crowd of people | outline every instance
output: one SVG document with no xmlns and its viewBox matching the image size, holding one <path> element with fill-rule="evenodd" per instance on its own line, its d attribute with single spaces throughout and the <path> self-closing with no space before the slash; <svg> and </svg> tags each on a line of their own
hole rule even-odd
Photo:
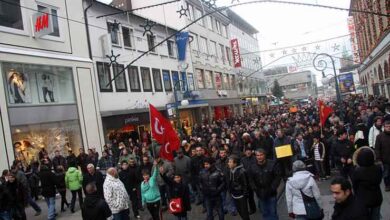
<svg viewBox="0 0 390 220">
<path fill-rule="evenodd" d="M 130 219 L 131 214 L 137 219 L 141 218 L 139 212 L 146 209 L 153 220 L 162 219 L 162 213 L 168 210 L 179 220 L 188 219 L 188 214 L 194 206 L 200 206 L 207 219 L 212 220 L 216 213 L 219 220 L 223 220 L 227 214 L 246 220 L 253 214 L 259 211 L 265 220 L 274 220 L 279 218 L 277 208 L 278 195 L 285 193 L 286 202 L 289 217 L 293 219 L 322 219 L 324 215 L 320 190 L 317 184 L 333 176 L 330 187 L 335 203 L 332 220 L 375 220 L 380 219 L 380 211 L 383 198 L 380 186 L 383 177 L 386 191 L 390 191 L 390 106 L 385 98 L 351 96 L 341 103 L 329 102 L 334 111 L 324 126 L 319 123 L 319 110 L 315 100 L 310 104 L 300 105 L 298 112 L 290 113 L 287 105 L 276 106 L 266 112 L 214 121 L 210 124 L 194 125 L 190 133 L 183 133 L 181 147 L 175 154 L 174 161 L 168 161 L 158 157 L 159 147 L 151 141 L 142 143 L 125 135 L 117 135 L 104 147 L 101 157 L 93 147 L 86 154 L 81 147 L 77 156 L 71 150 L 65 158 L 58 150 L 52 159 L 44 149 L 39 154 L 39 160 L 26 168 L 17 159 L 12 165 L 10 170 L 4 170 L 0 179 L 0 220 L 26 220 L 25 207 L 29 203 L 39 216 L 42 210 L 35 201 L 42 195 L 48 207 L 47 220 L 54 220 L 58 214 L 55 209 L 56 193 L 61 195 L 61 212 L 65 212 L 68 207 L 73 214 L 76 209 L 77 196 L 83 219 L 90 220 L 106 219 L 111 216 L 115 220 Z M 280 157 L 275 149 L 287 146 L 291 146 L 291 155 Z M 66 193 L 71 192 L 72 198 L 68 203 Z"/>
</svg>

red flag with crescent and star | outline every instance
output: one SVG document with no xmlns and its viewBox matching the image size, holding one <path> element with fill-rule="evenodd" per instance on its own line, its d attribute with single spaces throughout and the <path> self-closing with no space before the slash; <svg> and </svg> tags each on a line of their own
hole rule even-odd
<svg viewBox="0 0 390 220">
<path fill-rule="evenodd" d="M 325 125 L 326 121 L 330 115 L 333 111 L 334 110 L 330 107 L 324 104 L 323 101 L 319 100 L 318 102 L 319 110 L 319 114 L 321 127 L 323 127 Z"/>
<path fill-rule="evenodd" d="M 155 139 L 157 143 L 161 145 L 160 151 L 159 153 L 161 158 L 171 161 L 174 159 L 173 152 L 179 149 L 180 145 L 180 141 L 178 136 L 176 132 L 172 126 L 169 120 L 166 119 L 154 106 L 150 104 L 149 107 L 150 111 L 151 129 L 152 133 L 152 137 Z"/>
</svg>

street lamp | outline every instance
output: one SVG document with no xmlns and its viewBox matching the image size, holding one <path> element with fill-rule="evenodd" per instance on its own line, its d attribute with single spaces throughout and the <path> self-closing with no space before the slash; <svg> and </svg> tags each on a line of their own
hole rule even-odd
<svg viewBox="0 0 390 220">
<path fill-rule="evenodd" d="M 175 103 L 176 117 L 176 122 L 178 127 L 177 127 L 180 138 L 181 140 L 182 136 L 182 130 L 180 120 L 179 107 L 178 103 L 178 99 L 177 90 L 178 92 L 177 86 L 181 84 L 179 83 L 183 83 L 184 89 L 188 88 L 185 81 L 183 80 L 177 80 L 179 81 L 175 82 L 173 89 L 174 89 L 174 99 Z M 189 101 L 185 99 L 184 98 L 181 102 L 182 107 L 183 106 L 187 106 L 189 105 Z"/>
<path fill-rule="evenodd" d="M 341 97 L 340 93 L 339 84 L 336 71 L 335 64 L 334 60 L 332 56 L 326 53 L 321 53 L 316 56 L 315 56 L 313 60 L 313 64 L 314 68 L 318 71 L 321 71 L 322 73 L 323 78 L 326 78 L 326 76 L 324 72 L 327 67 L 327 62 L 323 59 L 325 58 L 320 58 L 318 57 L 323 56 L 330 58 L 330 59 L 332 63 L 334 77 L 335 81 L 335 85 L 337 102 L 339 104 L 341 104 Z M 317 61 L 317 58 L 319 58 L 319 59 Z"/>
</svg>

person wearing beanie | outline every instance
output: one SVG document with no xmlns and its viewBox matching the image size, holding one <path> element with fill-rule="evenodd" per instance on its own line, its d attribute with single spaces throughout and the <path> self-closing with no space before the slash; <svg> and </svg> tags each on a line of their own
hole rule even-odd
<svg viewBox="0 0 390 220">
<path fill-rule="evenodd" d="M 370 148 L 366 147 L 361 147 L 356 153 L 356 166 L 353 174 L 351 179 L 355 195 L 360 201 L 364 201 L 365 204 L 368 209 L 369 213 L 370 220 L 380 220 L 380 210 L 383 199 L 382 193 L 380 187 L 383 175 L 382 170 L 380 165 L 375 165 L 375 155 L 374 151 Z"/>
<path fill-rule="evenodd" d="M 383 177 L 385 185 L 385 191 L 390 191 L 390 144 L 389 146 L 390 140 L 390 120 L 388 120 L 384 122 L 384 132 L 378 135 L 375 144 L 375 150 L 377 158 L 378 161 L 382 163 L 384 169 L 383 173 Z"/>
<path fill-rule="evenodd" d="M 310 197 L 314 197 L 316 200 L 318 205 L 322 210 L 322 204 L 320 192 L 318 187 L 313 177 L 313 174 L 306 170 L 306 165 L 302 161 L 298 160 L 293 163 L 292 169 L 293 171 L 293 176 L 289 178 L 286 183 L 286 190 L 285 192 L 286 196 L 286 200 L 289 217 L 296 219 L 306 219 L 307 215 L 305 207 L 302 196 L 302 193 Z"/>
</svg>

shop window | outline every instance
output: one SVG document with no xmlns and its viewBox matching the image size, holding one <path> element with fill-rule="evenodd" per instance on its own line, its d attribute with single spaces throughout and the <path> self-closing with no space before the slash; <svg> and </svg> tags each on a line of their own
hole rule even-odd
<svg viewBox="0 0 390 220">
<path fill-rule="evenodd" d="M 187 77 L 188 90 L 193 91 L 191 90 L 195 90 L 194 81 L 193 73 L 189 73 L 188 72 Z"/>
<path fill-rule="evenodd" d="M 167 41 L 168 53 L 170 57 L 174 57 L 175 56 L 174 49 L 174 42 L 170 40 Z"/>
<path fill-rule="evenodd" d="M 132 48 L 133 46 L 131 45 L 133 45 L 132 41 L 133 35 L 133 30 L 126 27 L 122 27 L 123 43 L 125 47 Z"/>
<path fill-rule="evenodd" d="M 116 91 L 119 92 L 127 92 L 127 86 L 125 74 L 124 67 L 124 65 L 120 64 L 113 64 L 113 71 L 115 79 L 115 83 Z"/>
<path fill-rule="evenodd" d="M 181 89 L 180 83 L 176 83 L 181 79 L 179 79 L 179 75 L 178 71 L 172 71 L 173 88 L 175 90 L 176 90 L 180 91 Z"/>
<path fill-rule="evenodd" d="M 110 33 L 111 39 L 111 43 L 115 45 L 119 45 L 120 44 L 119 39 L 119 24 L 117 23 L 113 24 L 115 23 L 107 22 L 107 27 L 109 35 Z"/>
<path fill-rule="evenodd" d="M 40 5 L 38 5 L 38 11 L 41 12 L 49 12 L 51 15 L 52 22 L 53 28 L 53 33 L 48 34 L 51 36 L 59 37 L 60 35 L 59 28 L 59 24 L 57 12 L 57 9 L 55 9 L 51 7 L 47 7 Z"/>
<path fill-rule="evenodd" d="M 214 75 L 214 79 L 216 87 L 217 90 L 221 90 L 222 88 L 222 84 L 221 73 L 216 72 Z"/>
<path fill-rule="evenodd" d="M 78 149 L 83 146 L 81 136 L 80 128 L 78 120 L 70 120 L 68 121 L 63 121 L 34 124 L 19 125 L 17 126 L 11 126 L 12 138 L 14 147 L 15 157 L 20 160 L 26 165 L 28 165 L 35 161 L 39 161 L 39 152 L 44 148 L 48 154 L 50 158 L 54 157 L 55 150 L 60 150 L 61 154 L 64 156 L 68 155 L 68 150 L 71 150 L 77 154 L 79 151 Z"/>
<path fill-rule="evenodd" d="M 143 89 L 144 92 L 152 92 L 152 87 L 150 75 L 150 69 L 146 67 L 141 67 L 141 73 Z"/>
<path fill-rule="evenodd" d="M 111 81 L 111 75 L 110 68 L 108 63 L 98 62 L 97 63 L 97 70 L 99 82 L 100 90 L 102 92 L 111 92 L 113 91 Z"/>
<path fill-rule="evenodd" d="M 154 82 L 154 87 L 156 92 L 160 92 L 163 91 L 162 87 L 161 78 L 161 74 L 159 69 L 152 69 L 153 78 Z"/>
<path fill-rule="evenodd" d="M 197 79 L 198 89 L 203 89 L 205 88 L 204 77 L 204 71 L 201 69 L 196 69 L 195 72 L 196 70 L 196 75 Z"/>
<path fill-rule="evenodd" d="M 140 82 L 139 78 L 138 67 L 134 66 L 130 66 L 128 67 L 128 71 L 130 86 L 130 90 L 133 92 L 139 92 L 141 91 Z"/>
<path fill-rule="evenodd" d="M 152 35 L 148 34 L 147 35 L 147 40 L 148 46 L 148 50 L 152 52 L 156 52 L 156 48 L 154 48 L 155 44 L 155 41 L 156 37 Z"/>
<path fill-rule="evenodd" d="M 180 83 L 181 85 L 182 91 L 187 91 L 188 89 L 186 72 L 180 72 L 181 76 L 182 83 Z"/>
<path fill-rule="evenodd" d="M 4 1 L 0 1 L 0 26 L 16 29 L 23 30 L 23 21 L 21 9 L 20 4 L 20 0 L 2 0 Z"/>
<path fill-rule="evenodd" d="M 75 99 L 73 81 L 73 74 L 72 68 L 66 67 L 51 66 L 30 64 L 10 63 L 2 63 L 5 87 L 7 91 L 7 100 L 10 105 L 31 104 L 37 104 L 44 103 L 48 104 L 50 103 L 54 104 L 63 103 L 74 103 Z"/>
<path fill-rule="evenodd" d="M 170 74 L 169 70 L 162 70 L 163 76 L 164 85 L 166 93 L 168 91 L 172 91 L 172 85 L 171 81 Z"/>
</svg>

